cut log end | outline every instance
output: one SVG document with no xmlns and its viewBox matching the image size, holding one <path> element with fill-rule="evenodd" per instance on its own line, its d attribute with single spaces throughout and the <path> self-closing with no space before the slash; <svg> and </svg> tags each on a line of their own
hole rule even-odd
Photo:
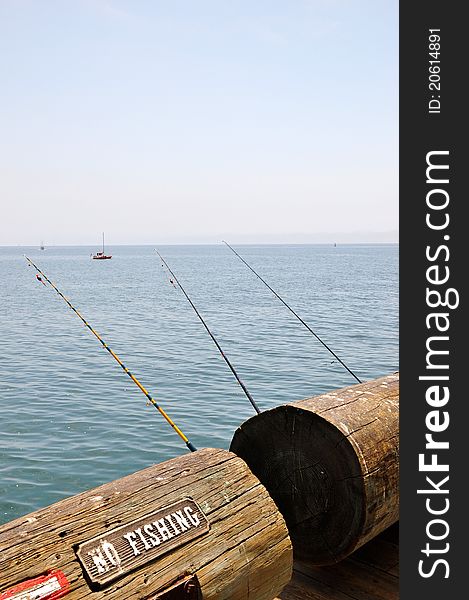
<svg viewBox="0 0 469 600">
<path fill-rule="evenodd" d="M 230 449 L 244 460 L 267 489 L 285 518 L 293 545 L 295 557 L 319 565 L 331 564 L 340 560 L 398 519 L 398 470 L 397 451 L 398 429 L 398 376 L 394 375 L 384 378 L 292 404 L 278 407 L 251 418 L 236 431 Z"/>
<path fill-rule="evenodd" d="M 349 442 L 338 430 L 316 415 L 306 415 L 297 407 L 283 406 L 276 409 L 275 427 L 266 432 L 260 420 L 252 419 L 243 425 L 236 433 L 230 449 L 247 461 L 250 467 L 267 488 L 287 522 L 296 556 L 303 557 L 312 554 L 322 563 L 335 562 L 348 554 L 363 523 L 364 517 L 363 501 L 356 503 L 356 498 L 363 498 L 360 466 L 355 453 Z"/>
</svg>

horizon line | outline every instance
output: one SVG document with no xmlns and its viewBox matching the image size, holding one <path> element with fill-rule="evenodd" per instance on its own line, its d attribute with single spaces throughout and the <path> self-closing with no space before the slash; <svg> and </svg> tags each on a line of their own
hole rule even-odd
<svg viewBox="0 0 469 600">
<path fill-rule="evenodd" d="M 348 242 L 231 242 L 239 246 L 308 246 L 312 245 L 321 246 L 337 246 L 366 245 L 399 245 L 399 241 L 384 241 L 380 242 L 366 241 L 350 241 Z M 109 244 L 109 246 L 116 247 L 139 246 L 137 247 L 158 246 L 215 246 L 222 245 L 223 242 L 218 243 L 212 242 L 159 242 L 155 243 L 147 243 L 143 244 L 129 243 L 123 243 Z M 88 247 L 97 245 L 92 243 L 82 244 L 52 244 L 44 245 L 45 248 L 74 247 Z M 0 246 L 0 248 L 41 248 L 36 244 L 6 244 Z"/>
</svg>

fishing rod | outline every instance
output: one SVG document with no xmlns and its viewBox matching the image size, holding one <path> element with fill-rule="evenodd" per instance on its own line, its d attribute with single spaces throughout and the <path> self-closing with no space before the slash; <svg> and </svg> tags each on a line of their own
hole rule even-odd
<svg viewBox="0 0 469 600">
<path fill-rule="evenodd" d="M 85 325 L 117 362 L 124 371 L 144 394 L 152 405 L 156 408 L 163 417 L 185 443 L 188 448 L 193 452 L 197 450 L 195 447 L 161 407 L 133 374 L 129 370 L 114 352 L 84 318 L 80 313 L 45 274 L 36 266 L 32 260 L 25 256 L 30 265 L 33 266 L 43 279 L 49 283 L 49 284 L 81 320 Z M 36 275 L 37 278 L 43 283 L 45 282 Z"/>
<path fill-rule="evenodd" d="M 215 344 L 221 355 L 227 364 L 246 396 L 257 413 L 260 414 L 261 411 L 244 384 L 240 378 L 237 372 L 224 352 L 203 318 L 172 270 L 171 269 L 166 261 L 157 250 L 155 250 L 172 277 L 183 293 L 208 333 Z M 172 284 L 174 282 L 170 280 Z"/>
<path fill-rule="evenodd" d="M 358 383 L 362 383 L 360 379 L 355 374 L 337 355 L 312 329 L 287 303 L 246 261 L 232 246 L 225 241 L 222 240 L 225 245 L 259 278 L 266 286 L 286 307 L 307 329 L 338 361 L 357 381 Z"/>
</svg>

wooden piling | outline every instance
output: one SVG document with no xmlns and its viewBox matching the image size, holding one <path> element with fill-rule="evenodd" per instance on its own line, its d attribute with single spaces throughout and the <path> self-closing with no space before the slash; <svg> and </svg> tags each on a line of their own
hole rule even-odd
<svg viewBox="0 0 469 600">
<path fill-rule="evenodd" d="M 264 487 L 240 458 L 224 450 L 205 449 L 157 465 L 44 508 L 0 527 L 0 600 L 37 586 L 51 590 L 51 595 L 38 595 L 37 598 L 58 598 L 64 596 L 71 599 L 144 599 L 174 597 L 164 593 L 180 579 L 192 574 L 196 576 L 204 600 L 272 600 L 290 580 L 292 569 L 292 548 L 284 520 Z"/>
<path fill-rule="evenodd" d="M 235 432 L 230 449 L 245 460 L 254 473 L 266 487 L 285 518 L 293 544 L 295 558 L 306 560 L 313 565 L 333 564 L 343 558 L 398 520 L 399 504 L 399 374 L 385 377 L 272 409 L 250 419 Z"/>
</svg>

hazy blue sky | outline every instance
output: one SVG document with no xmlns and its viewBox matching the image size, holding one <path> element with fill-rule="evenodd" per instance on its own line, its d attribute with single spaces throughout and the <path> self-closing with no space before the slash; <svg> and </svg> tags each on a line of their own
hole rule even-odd
<svg viewBox="0 0 469 600">
<path fill-rule="evenodd" d="M 397 241 L 398 215 L 398 0 L 0 0 L 0 190 L 1 204 L 0 244 L 60 244 L 99 243 L 104 229 L 108 243 L 218 242 L 223 236 L 232 241 Z"/>
</svg>

